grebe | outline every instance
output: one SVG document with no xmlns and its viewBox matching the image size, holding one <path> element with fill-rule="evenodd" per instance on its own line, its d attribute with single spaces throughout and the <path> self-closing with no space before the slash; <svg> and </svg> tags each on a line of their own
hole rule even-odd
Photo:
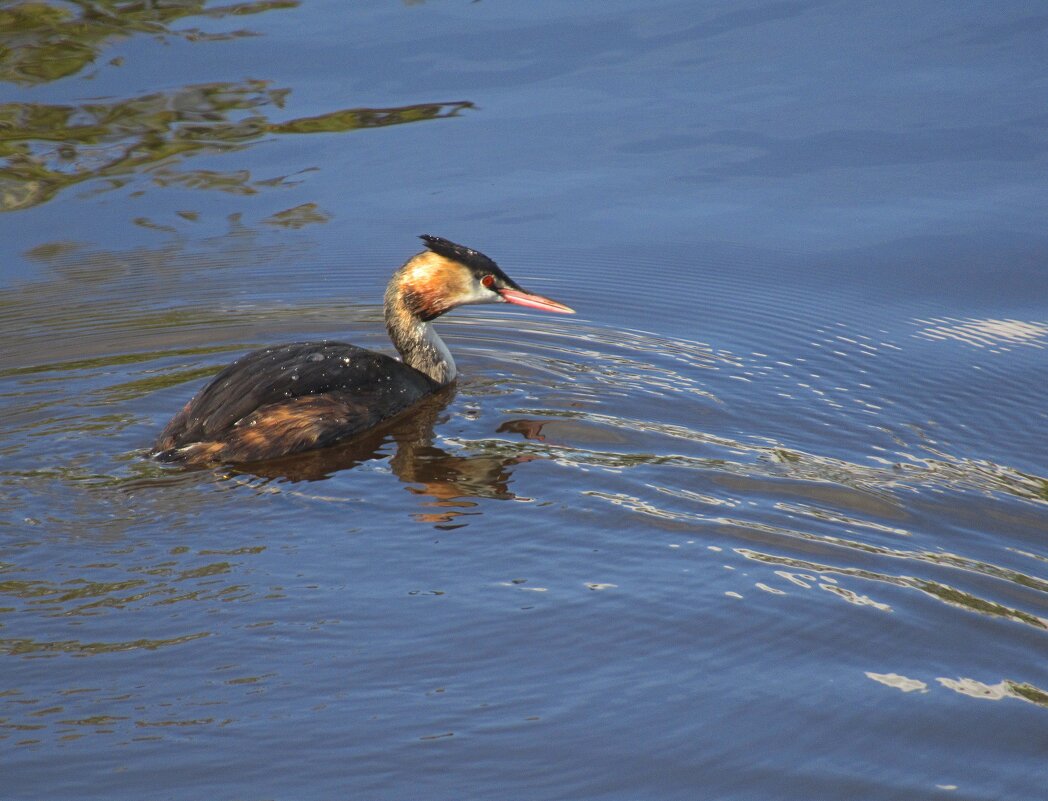
<svg viewBox="0 0 1048 801">
<path fill-rule="evenodd" d="M 384 295 L 386 330 L 403 361 L 346 343 L 321 341 L 289 344 L 257 350 L 226 367 L 171 420 L 158 439 L 153 455 L 160 460 L 195 465 L 264 461 L 331 445 L 370 429 L 454 381 L 457 372 L 452 356 L 430 322 L 461 304 L 508 303 L 551 312 L 574 313 L 570 307 L 522 289 L 484 254 L 438 237 L 422 235 L 428 249 L 414 256 L 394 273 Z"/>
</svg>

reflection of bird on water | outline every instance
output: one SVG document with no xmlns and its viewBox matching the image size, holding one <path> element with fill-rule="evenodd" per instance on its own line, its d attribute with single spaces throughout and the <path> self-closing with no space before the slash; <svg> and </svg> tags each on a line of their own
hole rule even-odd
<svg viewBox="0 0 1048 801">
<path fill-rule="evenodd" d="M 250 462 L 276 458 L 331 445 L 374 428 L 379 422 L 394 417 L 453 381 L 457 373 L 451 354 L 430 323 L 437 317 L 463 304 L 509 303 L 552 312 L 571 313 L 572 309 L 548 298 L 526 292 L 485 255 L 437 237 L 423 236 L 428 248 L 412 258 L 394 273 L 385 293 L 386 330 L 404 361 L 348 344 L 333 342 L 297 343 L 254 351 L 223 370 L 170 421 L 157 442 L 155 453 L 160 460 L 194 465 Z"/>
<path fill-rule="evenodd" d="M 351 440 L 328 448 L 311 450 L 291 456 L 243 466 L 236 469 L 268 479 L 281 479 L 294 482 L 323 480 L 342 470 L 350 469 L 367 461 L 387 459 L 392 471 L 421 502 L 423 508 L 412 515 L 417 522 L 434 524 L 441 528 L 453 528 L 463 524 L 457 519 L 476 514 L 477 499 L 521 500 L 510 488 L 512 473 L 516 465 L 544 457 L 505 447 L 505 443 L 476 443 L 469 453 L 452 454 L 434 444 L 434 429 L 454 395 L 454 387 L 446 387 L 422 399 L 412 408 L 411 413 L 383 423 Z M 516 429 L 500 427 L 499 431 Z"/>
</svg>

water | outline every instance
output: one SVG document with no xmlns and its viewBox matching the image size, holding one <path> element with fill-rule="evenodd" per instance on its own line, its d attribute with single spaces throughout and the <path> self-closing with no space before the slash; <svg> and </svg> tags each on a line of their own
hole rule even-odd
<svg viewBox="0 0 1048 801">
<path fill-rule="evenodd" d="M 1048 463 L 1048 293 L 1044 15 L 1030 4 L 752 2 L 744 3 L 93 3 L 43 2 L 0 6 L 0 410 L 0 798 L 36 798 L 1021 799 L 1042 798 L 1048 780 Z M 390 271 L 419 248 L 418 233 L 441 234 L 485 251 L 524 286 L 579 309 L 573 319 L 488 307 L 458 310 L 439 324 L 462 375 L 410 419 L 343 447 L 254 470 L 172 471 L 144 458 L 160 427 L 211 374 L 253 346 L 330 337 L 384 350 L 380 298 Z"/>
</svg>

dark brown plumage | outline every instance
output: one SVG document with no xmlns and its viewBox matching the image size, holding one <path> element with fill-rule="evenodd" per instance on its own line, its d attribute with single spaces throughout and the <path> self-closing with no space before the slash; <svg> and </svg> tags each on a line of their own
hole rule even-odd
<svg viewBox="0 0 1048 801">
<path fill-rule="evenodd" d="M 440 386 L 423 373 L 388 356 L 343 342 L 297 343 L 254 351 L 225 368 L 170 421 L 158 439 L 155 456 L 163 461 L 180 461 L 190 463 L 260 461 L 333 444 L 375 426 L 382 420 L 400 413 Z"/>
</svg>

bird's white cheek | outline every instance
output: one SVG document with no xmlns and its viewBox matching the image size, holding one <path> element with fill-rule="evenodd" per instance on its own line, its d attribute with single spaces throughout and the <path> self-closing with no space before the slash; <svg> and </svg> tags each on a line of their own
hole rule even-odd
<svg viewBox="0 0 1048 801">
<path fill-rule="evenodd" d="M 498 294 L 485 287 L 478 282 L 476 282 L 471 285 L 467 299 L 462 302 L 465 304 L 475 304 L 504 302 L 504 299 Z"/>
</svg>

